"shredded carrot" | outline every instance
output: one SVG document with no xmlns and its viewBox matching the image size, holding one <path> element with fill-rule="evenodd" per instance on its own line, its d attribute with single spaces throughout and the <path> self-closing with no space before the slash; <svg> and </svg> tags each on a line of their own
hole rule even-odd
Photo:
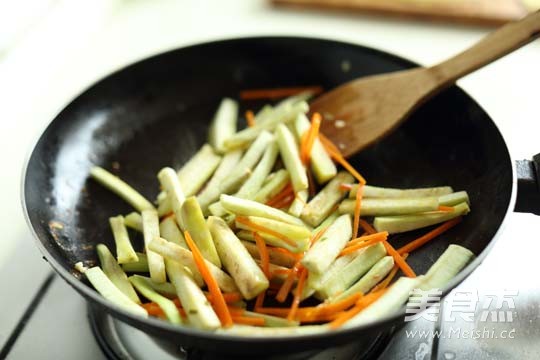
<svg viewBox="0 0 540 360">
<path fill-rule="evenodd" d="M 397 250 L 399 254 L 410 253 L 446 231 L 450 229 L 462 221 L 462 217 L 458 217 L 453 219 L 446 222 L 434 229 L 422 236 L 410 242 L 406 245 L 402 247 Z"/>
<path fill-rule="evenodd" d="M 265 242 L 262 238 L 257 232 L 253 232 L 253 236 L 254 236 L 259 253 L 261 261 L 262 269 L 267 279 L 271 279 L 272 275 L 269 270 L 269 255 L 267 247 Z"/>
<path fill-rule="evenodd" d="M 325 136 L 321 133 L 319 137 L 325 149 L 334 160 L 342 166 L 354 176 L 360 184 L 365 185 L 366 181 L 364 177 L 357 172 L 354 168 L 343 156 L 340 150 Z"/>
<path fill-rule="evenodd" d="M 209 270 L 199 249 L 191 237 L 190 233 L 186 230 L 184 233 L 185 240 L 192 253 L 194 261 L 206 284 L 213 299 L 212 303 L 221 322 L 223 327 L 229 327 L 233 324 L 231 316 L 223 295 L 215 279 Z"/>
<path fill-rule="evenodd" d="M 273 197 L 266 202 L 266 205 L 271 206 L 275 203 L 290 195 L 290 194 L 294 194 L 292 183 L 289 182 L 282 190 Z"/>
<path fill-rule="evenodd" d="M 352 184 L 349 184 L 343 183 L 339 185 L 339 189 L 342 191 L 350 191 L 352 188 Z"/>
<path fill-rule="evenodd" d="M 255 126 L 255 117 L 253 111 L 249 110 L 248 109 L 245 113 L 245 116 L 248 127 L 251 127 Z"/>
<path fill-rule="evenodd" d="M 291 205 L 295 198 L 295 194 L 293 193 L 290 194 L 290 195 L 276 203 L 272 204 L 272 207 L 279 209 L 288 207 Z"/>
<path fill-rule="evenodd" d="M 279 302 L 284 302 L 288 294 L 291 290 L 294 283 L 294 281 L 298 272 L 300 271 L 302 267 L 300 263 L 300 260 L 298 260 L 288 275 L 286 279 L 281 286 L 275 298 Z"/>
<path fill-rule="evenodd" d="M 310 240 L 309 247 L 311 247 L 322 237 L 329 227 L 330 226 L 327 226 L 317 232 Z"/>
<path fill-rule="evenodd" d="M 259 308 L 262 308 L 264 303 L 266 292 L 267 291 L 261 291 L 263 292 L 259 293 L 256 299 L 254 306 L 254 311 L 256 311 L 257 312 Z"/>
<path fill-rule="evenodd" d="M 454 207 L 450 206 L 447 206 L 441 205 L 438 207 L 438 211 L 446 212 L 450 212 L 454 211 Z"/>
<path fill-rule="evenodd" d="M 301 255 L 299 254 L 292 253 L 292 252 L 284 248 L 278 247 L 270 247 L 266 246 L 269 250 L 270 251 L 278 252 L 283 254 L 295 260 L 297 260 L 299 259 Z"/>
<path fill-rule="evenodd" d="M 353 308 L 345 312 L 340 316 L 330 323 L 329 326 L 332 329 L 336 329 L 342 326 L 346 322 L 355 316 L 363 310 L 381 297 L 385 292 L 385 290 L 380 290 L 382 291 L 375 292 L 362 297 L 358 300 Z"/>
<path fill-rule="evenodd" d="M 336 313 L 341 311 L 346 310 L 355 304 L 363 295 L 360 293 L 356 293 L 351 295 L 344 299 L 334 303 L 330 303 L 326 304 L 324 303 L 312 308 L 314 310 L 307 311 L 306 316 L 315 315 L 324 315 Z"/>
<path fill-rule="evenodd" d="M 272 272 L 272 274 L 277 275 L 288 275 L 290 273 L 291 269 L 283 269 L 277 268 L 279 269 L 274 269 Z"/>
<path fill-rule="evenodd" d="M 353 243 L 352 245 L 347 245 L 339 254 L 339 256 L 343 256 L 354 252 L 365 247 L 370 246 L 379 242 L 387 240 L 388 232 L 381 232 L 379 233 L 373 234 L 358 238 L 352 241 L 363 239 L 367 239 L 366 240 Z"/>
<path fill-rule="evenodd" d="M 385 247 L 389 255 L 393 257 L 396 264 L 402 271 L 406 276 L 411 277 L 416 277 L 416 275 L 412 269 L 398 252 L 386 241 L 384 241 L 383 244 Z"/>
<path fill-rule="evenodd" d="M 368 222 L 363 219 L 360 218 L 359 221 L 360 226 L 369 234 L 373 234 L 377 232 L 373 226 L 368 223 Z"/>
<path fill-rule="evenodd" d="M 233 303 L 242 300 L 242 296 L 240 293 L 236 292 L 233 292 L 229 293 L 224 293 L 222 294 L 224 299 L 226 303 Z M 212 295 L 213 294 L 207 293 L 205 295 L 208 300 L 208 301 L 213 302 L 213 300 L 214 300 Z"/>
<path fill-rule="evenodd" d="M 244 90 L 240 92 L 240 99 L 245 100 L 273 99 L 277 99 L 295 95 L 306 92 L 310 92 L 311 94 L 316 95 L 322 93 L 323 89 L 321 86 L 302 86 L 300 87 L 286 87 L 282 88 L 260 89 L 252 89 Z"/>
<path fill-rule="evenodd" d="M 237 216 L 239 217 L 236 217 L 236 221 L 244 225 L 249 227 L 253 230 L 266 233 L 282 240 L 288 244 L 289 245 L 295 247 L 296 243 L 293 241 L 284 236 L 283 234 L 279 233 L 272 229 L 256 224 L 251 221 L 246 217 L 241 216 Z"/>
<path fill-rule="evenodd" d="M 359 237 L 358 236 L 359 222 L 360 216 L 361 204 L 363 193 L 364 186 L 361 184 L 359 184 L 358 187 L 355 199 L 354 219 L 353 220 L 353 238 Z"/>
<path fill-rule="evenodd" d="M 305 166 L 310 162 L 311 153 L 315 140 L 318 136 L 319 131 L 322 118 L 319 113 L 315 112 L 312 116 L 311 125 L 307 133 L 308 135 L 302 140 L 304 140 L 301 144 L 301 149 L 300 156 L 302 161 Z"/>
<path fill-rule="evenodd" d="M 346 245 L 346 247 L 352 246 L 355 245 L 371 240 L 375 238 L 377 239 L 386 240 L 387 236 L 389 235 L 387 231 L 382 231 L 384 232 L 378 232 L 373 234 L 363 235 L 357 238 L 355 238 L 349 241 Z"/>
<path fill-rule="evenodd" d="M 396 264 L 394 266 L 388 275 L 381 282 L 371 289 L 370 293 L 371 293 L 387 288 L 390 283 L 396 275 L 399 268 Z M 403 260 L 404 259 L 405 261 L 409 254 L 407 253 L 406 253 L 402 255 Z"/>
<path fill-rule="evenodd" d="M 264 326 L 265 324 L 265 319 L 263 318 L 254 317 L 242 316 L 233 316 L 232 319 L 233 323 L 238 324 L 248 325 L 255 326 Z"/>
<path fill-rule="evenodd" d="M 299 276 L 298 283 L 294 296 L 290 311 L 287 317 L 288 320 L 290 321 L 294 320 L 300 301 L 304 288 L 304 283 L 305 283 L 308 272 L 306 268 L 303 268 L 300 272 Z"/>
</svg>

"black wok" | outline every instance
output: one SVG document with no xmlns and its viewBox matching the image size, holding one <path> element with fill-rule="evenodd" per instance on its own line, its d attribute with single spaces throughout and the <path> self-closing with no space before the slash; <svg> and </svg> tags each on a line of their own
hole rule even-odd
<svg viewBox="0 0 540 360">
<path fill-rule="evenodd" d="M 95 164 L 112 170 L 115 162 L 120 166 L 115 172 L 152 200 L 158 192 L 157 171 L 164 166 L 180 167 L 206 139 L 206 129 L 220 99 L 225 96 L 234 97 L 243 89 L 307 85 L 322 85 L 326 90 L 361 76 L 404 69 L 416 66 L 412 62 L 378 51 L 355 45 L 326 40 L 286 37 L 268 37 L 218 41 L 175 50 L 138 62 L 111 75 L 86 90 L 57 115 L 39 139 L 30 157 L 24 177 L 23 201 L 29 223 L 44 257 L 61 277 L 96 307 L 162 340 L 186 346 L 230 353 L 278 353 L 323 348 L 353 341 L 369 341 L 378 333 L 403 322 L 404 309 L 373 324 L 316 335 L 287 338 L 250 338 L 220 335 L 171 325 L 157 319 L 141 319 L 112 306 L 90 287 L 72 267 L 79 260 L 91 265 L 96 262 L 95 244 L 102 242 L 114 247 L 107 220 L 109 216 L 133 211 L 126 203 L 88 179 L 89 168 Z M 469 192 L 473 210 L 462 223 L 410 256 L 410 265 L 419 273 L 424 273 L 451 242 L 470 248 L 477 256 L 476 260 L 461 272 L 443 292 L 446 293 L 466 278 L 481 262 L 488 253 L 508 211 L 512 210 L 516 184 L 512 162 L 503 138 L 493 122 L 477 103 L 458 87 L 452 87 L 424 105 L 394 133 L 350 160 L 372 184 L 399 187 L 415 187 L 447 184 Z M 395 237 L 396 247 L 426 230 Z M 351 65 L 348 72 L 341 70 L 344 60 Z M 51 225 L 51 221 L 63 224 L 63 228 Z M 251 102 L 247 107 L 254 108 L 261 104 Z"/>
</svg>

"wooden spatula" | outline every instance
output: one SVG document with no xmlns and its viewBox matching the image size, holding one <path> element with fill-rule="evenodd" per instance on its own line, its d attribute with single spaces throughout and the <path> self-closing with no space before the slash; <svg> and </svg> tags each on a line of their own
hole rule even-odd
<svg viewBox="0 0 540 360">
<path fill-rule="evenodd" d="M 336 144 L 345 156 L 351 155 L 384 136 L 399 125 L 416 108 L 430 98 L 452 84 L 458 79 L 530 42 L 540 35 L 540 10 L 516 22 L 510 23 L 493 32 L 469 49 L 435 66 L 366 77 L 351 81 L 328 92 L 315 99 L 311 105 L 311 110 L 322 113 L 325 118 L 321 125 L 321 131 Z"/>
</svg>

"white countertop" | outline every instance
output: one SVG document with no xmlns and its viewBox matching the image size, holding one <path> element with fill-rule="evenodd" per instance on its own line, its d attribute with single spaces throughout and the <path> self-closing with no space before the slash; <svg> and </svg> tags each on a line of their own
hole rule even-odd
<svg viewBox="0 0 540 360">
<path fill-rule="evenodd" d="M 22 315 L 37 287 L 49 271 L 48 265 L 40 260 L 22 215 L 19 198 L 21 169 L 29 149 L 43 128 L 67 102 L 92 83 L 112 71 L 147 56 L 188 44 L 221 38 L 260 35 L 301 35 L 336 39 L 379 48 L 408 58 L 423 64 L 431 64 L 447 57 L 470 45 L 487 33 L 489 29 L 425 23 L 313 11 L 303 12 L 274 8 L 262 0 L 210 0 L 188 1 L 158 0 L 154 1 L 100 0 L 90 1 L 59 0 L 48 2 L 52 4 L 38 21 L 27 27 L 5 53 L 0 51 L 0 160 L 2 171 L 0 178 L 0 227 L 3 231 L 0 255 L 0 304 L 11 311 L 0 314 L 0 347 Z M 497 123 L 508 142 L 512 155 L 515 159 L 530 158 L 540 150 L 540 144 L 537 140 L 540 118 L 538 103 L 538 90 L 540 82 L 540 41 L 537 41 L 460 81 L 460 85 L 482 105 Z M 529 236 L 522 227 L 514 226 L 512 230 L 516 236 Z M 524 215 L 531 221 L 537 222 L 536 216 Z"/>
</svg>

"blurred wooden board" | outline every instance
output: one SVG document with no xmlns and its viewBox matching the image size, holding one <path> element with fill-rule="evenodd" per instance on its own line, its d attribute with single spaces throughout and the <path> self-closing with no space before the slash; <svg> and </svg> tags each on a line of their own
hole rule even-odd
<svg viewBox="0 0 540 360">
<path fill-rule="evenodd" d="M 536 0 L 417 0 L 271 0 L 274 4 L 291 6 L 301 8 L 316 8 L 330 10 L 352 11 L 417 18 L 436 21 L 447 21 L 485 25 L 500 25 L 509 21 L 516 20 L 524 16 L 537 5 Z"/>
</svg>

